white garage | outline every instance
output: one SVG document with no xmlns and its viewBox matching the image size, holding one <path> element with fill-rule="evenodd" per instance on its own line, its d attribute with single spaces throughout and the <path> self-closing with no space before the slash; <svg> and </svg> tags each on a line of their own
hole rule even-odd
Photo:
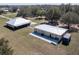
<svg viewBox="0 0 79 59">
<path fill-rule="evenodd" d="M 30 20 L 26 20 L 26 19 L 19 17 L 15 17 L 17 18 L 10 19 L 7 23 L 6 21 L 6 25 L 12 28 L 14 28 L 24 25 L 28 25 L 29 24 L 30 26 L 31 21 Z"/>
</svg>

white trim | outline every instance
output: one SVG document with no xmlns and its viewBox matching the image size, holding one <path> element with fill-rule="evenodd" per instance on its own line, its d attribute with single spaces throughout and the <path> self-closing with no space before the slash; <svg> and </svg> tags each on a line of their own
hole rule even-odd
<svg viewBox="0 0 79 59">
<path fill-rule="evenodd" d="M 49 43 L 53 43 L 55 45 L 59 44 L 57 43 L 59 42 L 54 42 L 52 39 L 52 41 L 45 38 L 41 36 L 36 35 L 32 33 L 29 34 L 35 37 L 40 39 Z"/>
</svg>

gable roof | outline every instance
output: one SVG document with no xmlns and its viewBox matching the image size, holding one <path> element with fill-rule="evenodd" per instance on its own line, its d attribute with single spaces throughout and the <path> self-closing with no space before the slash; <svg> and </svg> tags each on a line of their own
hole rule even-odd
<svg viewBox="0 0 79 59">
<path fill-rule="evenodd" d="M 68 32 L 68 29 L 60 28 L 56 26 L 47 25 L 45 24 L 41 24 L 43 25 L 39 25 L 34 28 L 44 31 L 49 32 L 53 34 L 60 35 L 60 36 L 63 35 L 67 30 Z"/>
<path fill-rule="evenodd" d="M 16 18 L 11 19 L 7 22 L 6 23 L 11 25 L 14 26 L 19 26 L 30 23 L 31 21 L 30 20 L 26 20 L 26 19 L 20 17 L 16 17 Z"/>
</svg>

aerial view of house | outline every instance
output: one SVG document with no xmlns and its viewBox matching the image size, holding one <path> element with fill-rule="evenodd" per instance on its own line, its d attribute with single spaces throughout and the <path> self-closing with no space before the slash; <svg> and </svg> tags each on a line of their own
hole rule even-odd
<svg viewBox="0 0 79 59">
<path fill-rule="evenodd" d="M 30 25 L 31 21 L 29 20 L 23 19 L 25 18 L 18 17 L 16 18 L 14 18 L 10 20 L 7 22 L 6 21 L 6 26 L 12 27 L 13 29 L 24 25 Z"/>
<path fill-rule="evenodd" d="M 44 24 L 40 25 L 39 25 L 34 28 L 34 32 L 32 33 L 35 33 L 37 35 L 41 35 L 45 37 L 46 39 L 47 37 L 46 41 L 48 41 L 50 43 L 56 44 L 57 45 L 62 39 L 63 41 L 63 36 L 67 33 L 68 29 L 60 28 L 56 26 L 52 26 Z M 68 40 L 70 38 L 69 36 Z"/>
<path fill-rule="evenodd" d="M 55 5 L 57 4 L 53 5 L 54 4 L 50 5 L 51 4 L 45 5 L 40 4 L 42 5 L 37 4 L 39 5 L 7 5 L 9 6 L 4 5 L 0 5 L 0 55 L 78 55 L 79 53 L 79 5 L 65 4 Z"/>
</svg>

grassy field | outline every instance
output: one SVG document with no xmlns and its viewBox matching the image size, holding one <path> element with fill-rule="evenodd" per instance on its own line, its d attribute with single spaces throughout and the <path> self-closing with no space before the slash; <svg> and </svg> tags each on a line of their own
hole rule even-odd
<svg viewBox="0 0 79 59">
<path fill-rule="evenodd" d="M 2 15 L 10 18 L 14 18 L 17 14 L 18 13 L 12 13 L 8 12 L 7 14 L 2 14 Z"/>
<path fill-rule="evenodd" d="M 44 55 L 50 54 L 48 55 L 53 54 L 57 54 L 55 55 L 61 54 L 59 55 L 68 54 L 79 54 L 79 33 L 73 32 L 75 33 L 71 33 L 72 35 L 72 39 L 69 45 L 70 46 L 67 46 L 60 44 L 57 46 L 50 44 L 44 41 L 40 40 L 39 39 L 34 37 L 28 34 L 30 33 L 34 30 L 29 27 L 26 27 L 15 31 L 9 30 L 9 29 L 4 27 L 5 23 L 7 20 L 2 18 L 0 18 L 0 38 L 3 37 L 7 40 L 9 40 L 10 45 L 9 43 L 9 45 L 13 48 L 14 52 L 13 54 L 22 54 L 20 55 L 25 54 L 35 54 L 33 55 L 40 54 L 46 54 Z M 34 21 L 36 20 L 32 20 L 32 21 L 37 23 L 38 24 L 43 21 L 39 20 L 41 21 L 38 20 Z"/>
</svg>

